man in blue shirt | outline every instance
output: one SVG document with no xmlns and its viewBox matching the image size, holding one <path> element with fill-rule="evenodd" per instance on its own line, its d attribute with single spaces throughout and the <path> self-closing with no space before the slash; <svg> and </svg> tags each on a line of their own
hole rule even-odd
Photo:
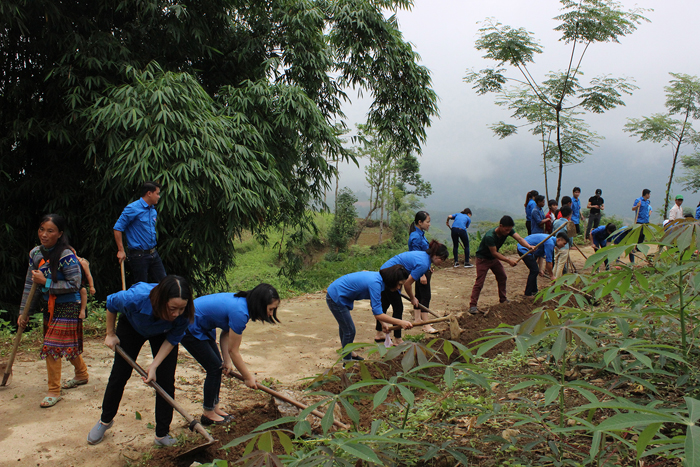
<svg viewBox="0 0 700 467">
<path fill-rule="evenodd" d="M 545 203 L 545 197 L 542 195 L 537 195 L 534 200 L 537 206 L 532 210 L 531 215 L 531 234 L 545 233 L 546 223 L 552 221 L 543 213 L 543 207 Z"/>
<path fill-rule="evenodd" d="M 141 198 L 126 206 L 113 228 L 115 240 L 118 248 L 117 257 L 120 264 L 127 258 L 135 283 L 142 282 L 149 282 L 149 275 L 152 282 L 158 282 L 166 276 L 164 267 L 156 249 L 156 224 L 157 212 L 154 206 L 159 202 L 161 186 L 158 182 L 145 182 L 141 190 Z M 125 250 L 123 241 L 125 235 L 128 246 L 128 254 Z"/>
<path fill-rule="evenodd" d="M 573 188 L 572 210 L 572 214 L 571 221 L 575 223 L 576 231 L 577 235 L 580 235 L 580 214 L 581 204 L 579 198 L 581 190 L 578 186 Z"/>
<path fill-rule="evenodd" d="M 642 196 L 634 200 L 632 210 L 635 211 L 635 216 L 636 224 L 644 224 L 649 223 L 650 214 L 652 209 L 649 199 L 650 199 L 650 193 L 651 193 L 649 189 L 644 189 L 642 192 Z M 645 231 L 641 230 L 638 242 L 643 244 L 644 240 L 644 232 Z"/>
</svg>

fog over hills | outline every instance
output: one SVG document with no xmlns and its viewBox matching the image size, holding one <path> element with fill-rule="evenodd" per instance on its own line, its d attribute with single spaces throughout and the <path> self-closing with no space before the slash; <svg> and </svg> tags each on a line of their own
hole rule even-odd
<svg viewBox="0 0 700 467">
<path fill-rule="evenodd" d="M 539 82 L 548 71 L 565 69 L 571 49 L 559 40 L 559 35 L 553 29 L 558 23 L 551 18 L 561 13 L 559 2 L 551 0 L 522 1 L 518 0 L 495 0 L 487 2 L 460 0 L 416 0 L 412 12 L 400 11 L 397 15 L 401 29 L 432 74 L 433 86 L 439 97 L 440 118 L 432 122 L 420 161 L 422 177 L 432 184 L 434 194 L 424 201 L 426 209 L 440 219 L 437 223 L 444 225 L 444 215 L 470 207 L 475 213 L 475 220 L 492 219 L 500 214 L 513 214 L 522 218 L 525 193 L 533 188 L 545 194 L 538 140 L 523 129 L 521 134 L 501 140 L 494 136 L 488 126 L 500 121 L 512 122 L 509 112 L 495 105 L 493 95 L 479 96 L 463 79 L 467 69 L 483 69 L 490 65 L 474 47 L 480 21 L 492 16 L 507 26 L 524 27 L 533 32 L 545 49 L 530 69 Z M 574 185 L 582 188 L 582 206 L 601 187 L 607 212 L 632 221 L 632 203 L 646 187 L 652 191 L 653 220 L 658 221 L 672 158 L 671 149 L 655 143 L 639 143 L 622 130 L 628 118 L 638 118 L 665 111 L 664 86 L 668 85 L 670 72 L 700 75 L 700 48 L 696 47 L 696 22 L 700 15 L 700 3 L 678 0 L 652 1 L 641 1 L 638 6 L 655 9 L 645 14 L 652 22 L 639 24 L 638 30 L 616 43 L 593 44 L 582 62 L 583 82 L 600 75 L 633 77 L 638 88 L 631 96 L 623 96 L 626 105 L 601 114 L 585 114 L 585 121 L 604 138 L 583 163 L 564 168 L 561 195 L 570 195 Z M 352 164 L 341 165 L 340 185 L 358 192 L 367 191 L 361 160 L 359 168 Z M 353 102 L 345 107 L 349 127 L 365 119 L 369 100 L 355 96 L 349 91 Z M 694 209 L 700 200 L 700 195 L 681 191 L 681 184 L 675 183 L 673 193 L 684 193 L 685 207 Z M 549 197 L 556 195 L 556 172 L 549 172 Z M 635 3 L 623 0 L 625 8 L 635 8 Z M 700 130 L 700 122 L 695 122 L 695 128 Z"/>
</svg>

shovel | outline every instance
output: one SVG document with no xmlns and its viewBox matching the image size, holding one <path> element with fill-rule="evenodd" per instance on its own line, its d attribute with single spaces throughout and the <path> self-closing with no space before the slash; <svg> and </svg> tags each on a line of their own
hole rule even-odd
<svg viewBox="0 0 700 467">
<path fill-rule="evenodd" d="M 421 310 L 430 314 L 437 318 L 441 318 L 437 314 L 431 311 L 431 310 L 419 303 L 419 305 L 418 305 Z M 409 301 L 410 301 L 410 298 L 404 294 L 400 292 L 400 296 L 405 299 Z"/>
<path fill-rule="evenodd" d="M 256 387 L 261 390 L 271 395 L 276 398 L 295 406 L 303 411 L 309 407 L 276 391 L 273 390 L 257 382 Z M 339 428 L 347 431 L 350 427 L 339 421 L 334 419 L 333 424 Z M 228 376 L 233 377 L 242 381 L 246 380 L 239 374 L 235 372 L 230 372 Z M 312 414 L 320 419 L 323 419 L 325 415 L 317 410 L 312 410 L 311 413 Z"/>
<path fill-rule="evenodd" d="M 188 421 L 191 432 L 195 430 L 207 439 L 207 443 L 197 446 L 179 454 L 177 457 L 184 456 L 204 449 L 218 442 L 204 428 L 199 421 L 190 416 L 157 382 L 153 381 L 148 384 L 153 387 L 160 396 L 164 399 Z M 116 352 L 143 377 L 146 378 L 147 374 L 143 368 L 137 363 L 117 344 L 115 347 Z"/>
<path fill-rule="evenodd" d="M 12 368 L 22 335 L 25 328 L 18 326 L 16 335 L 9 361 L 5 366 L 2 382 L 1 386 L 6 386 L 10 382 L 12 374 Z M 37 288 L 37 284 L 33 283 L 27 298 L 24 309 L 21 315 L 22 320 L 27 319 L 32 302 Z"/>
</svg>

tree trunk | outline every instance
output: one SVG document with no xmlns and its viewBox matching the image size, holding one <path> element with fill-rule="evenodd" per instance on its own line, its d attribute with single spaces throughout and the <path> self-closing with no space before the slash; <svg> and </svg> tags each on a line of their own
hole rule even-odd
<svg viewBox="0 0 700 467">
<path fill-rule="evenodd" d="M 684 133 L 687 123 L 689 116 L 689 109 L 686 113 L 685 119 L 678 139 L 673 158 L 672 166 L 670 175 L 669 180 L 667 186 L 665 199 L 664 210 L 661 216 L 665 219 L 668 214 L 669 210 L 669 205 L 671 189 L 674 173 L 680 148 L 683 141 Z"/>
<path fill-rule="evenodd" d="M 557 145 L 559 153 L 559 169 L 558 178 L 556 200 L 558 204 L 561 192 L 561 188 L 563 168 L 563 150 L 561 145 L 560 136 L 560 110 L 556 109 L 557 135 Z"/>
<path fill-rule="evenodd" d="M 386 189 L 386 175 L 383 179 L 382 188 L 381 204 L 380 223 L 380 230 L 378 243 L 381 244 L 383 237 L 383 229 L 384 225 L 383 221 L 385 209 Z"/>
<path fill-rule="evenodd" d="M 334 213 L 337 213 L 337 201 L 338 195 L 339 175 L 339 159 L 340 158 L 336 159 L 336 181 L 335 192 L 334 209 Z"/>
<path fill-rule="evenodd" d="M 545 188 L 545 192 L 547 201 L 547 203 L 550 198 L 549 199 L 548 188 L 548 180 L 547 173 L 546 154 L 547 156 L 546 146 L 544 138 L 544 134 L 542 131 L 542 138 L 543 158 L 544 178 Z M 543 126 L 541 121 L 541 126 L 543 132 Z"/>
</svg>

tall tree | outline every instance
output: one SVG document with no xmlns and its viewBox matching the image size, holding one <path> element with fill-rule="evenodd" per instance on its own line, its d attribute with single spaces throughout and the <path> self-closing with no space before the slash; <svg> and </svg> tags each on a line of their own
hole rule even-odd
<svg viewBox="0 0 700 467">
<path fill-rule="evenodd" d="M 479 31 L 480 36 L 477 40 L 475 48 L 486 52 L 485 58 L 496 62 L 495 67 L 478 71 L 468 70 L 465 82 L 474 83 L 473 88 L 481 95 L 491 92 L 502 94 L 506 83 L 510 81 L 518 83 L 529 88 L 543 105 L 551 109 L 555 117 L 555 137 L 559 168 L 556 199 L 560 200 L 562 171 L 567 155 L 563 141 L 563 113 L 573 110 L 600 113 L 624 104 L 620 94 L 630 94 L 636 87 L 626 78 L 613 78 L 606 76 L 592 78 L 587 86 L 580 85 L 578 81 L 582 61 L 590 45 L 602 42 L 619 42 L 619 38 L 633 32 L 642 21 L 649 21 L 641 15 L 642 9 L 623 10 L 620 4 L 611 0 L 560 0 L 564 13 L 554 18 L 561 23 L 554 30 L 561 32 L 561 41 L 571 45 L 566 72 L 560 73 L 553 93 L 547 92 L 546 86 L 540 85 L 528 66 L 534 63 L 534 56 L 544 51 L 532 33 L 523 28 L 516 29 L 488 19 Z M 504 74 L 507 70 L 506 65 L 520 74 L 520 78 L 508 77 Z"/>
<path fill-rule="evenodd" d="M 598 140 L 603 138 L 590 129 L 583 119 L 576 117 L 582 113 L 574 109 L 563 110 L 559 116 L 559 125 L 557 125 L 557 116 L 555 110 L 544 104 L 531 88 L 523 86 L 509 88 L 504 88 L 497 98 L 496 104 L 507 108 L 513 112 L 511 116 L 518 120 L 525 120 L 524 124 L 517 126 L 511 123 L 500 122 L 491 126 L 494 133 L 502 139 L 511 135 L 516 134 L 520 127 L 526 127 L 530 133 L 538 137 L 541 147 L 541 153 L 546 199 L 550 199 L 548 188 L 548 171 L 552 169 L 549 164 L 558 166 L 560 180 L 565 165 L 582 162 L 585 157 L 591 153 Z M 541 87 L 542 92 L 552 100 L 558 91 L 559 85 L 564 78 L 562 73 L 548 75 L 549 79 L 545 80 Z M 560 132 L 559 146 L 554 138 L 558 128 Z M 560 145 L 563 151 L 563 158 L 559 152 Z M 571 82 L 577 82 L 577 78 L 573 78 Z"/>
<path fill-rule="evenodd" d="M 57 211 L 68 218 L 74 244 L 91 262 L 102 293 L 118 288 L 112 226 L 143 180 L 154 179 L 164 184 L 158 227 L 159 246 L 167 271 L 188 276 L 200 291 L 221 282 L 236 258 L 232 239 L 246 229 L 263 237 L 270 226 L 282 225 L 290 232 L 289 239 L 300 238 L 297 230 L 314 226 L 308 209 L 329 187 L 336 169 L 326 161 L 352 158 L 341 144 L 334 123 L 343 119 L 341 104 L 348 99 L 342 89 L 352 85 L 373 97 L 367 123 L 398 152 L 419 152 L 428 124 L 437 111 L 428 69 L 417 64 L 417 55 L 401 36 L 395 17 L 386 18 L 385 11 L 412 7 L 407 0 L 271 0 L 264 2 L 214 0 L 182 4 L 164 0 L 6 0 L 0 3 L 0 106 L 0 243 L 0 264 L 4 272 L 0 280 L 0 302 L 18 303 L 26 265 L 26 252 L 36 243 L 36 224 L 42 213 Z"/>
<path fill-rule="evenodd" d="M 665 87 L 667 112 L 655 114 L 639 119 L 629 119 L 624 130 L 638 137 L 640 141 L 650 141 L 663 144 L 670 147 L 672 154 L 672 164 L 665 195 L 664 216 L 668 213 L 674 174 L 679 157 L 684 157 L 681 152 L 684 147 L 691 150 L 697 149 L 699 142 L 698 133 L 692 128 L 692 120 L 700 119 L 700 81 L 697 76 L 678 73 L 671 73 L 670 85 Z"/>
</svg>

